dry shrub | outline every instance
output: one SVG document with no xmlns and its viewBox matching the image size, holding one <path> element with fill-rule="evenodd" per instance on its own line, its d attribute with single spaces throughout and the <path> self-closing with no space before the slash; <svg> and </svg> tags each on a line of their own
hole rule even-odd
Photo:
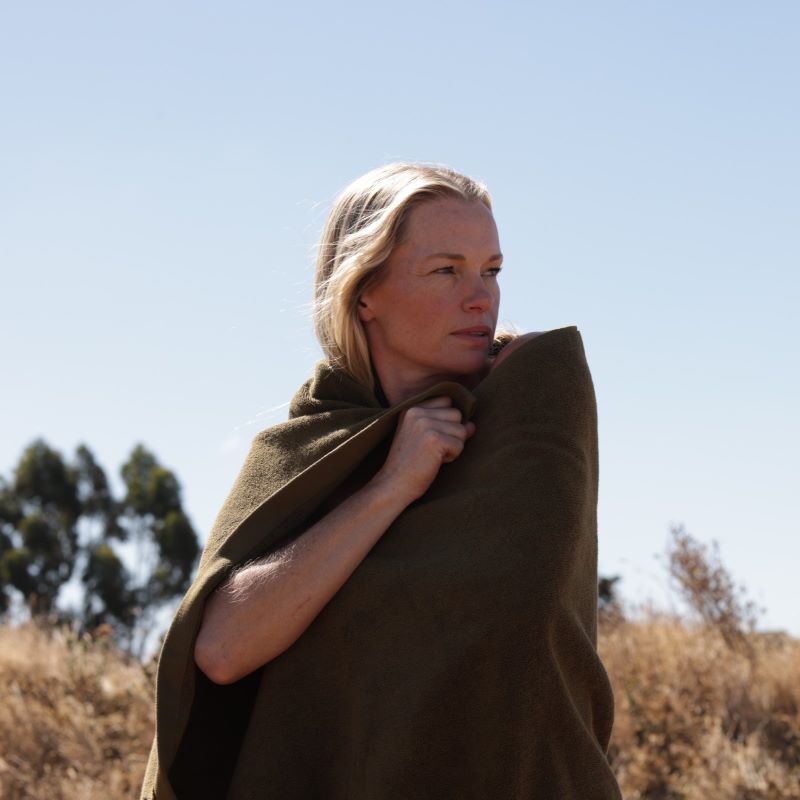
<svg viewBox="0 0 800 800">
<path fill-rule="evenodd" d="M 669 573 L 677 590 L 697 616 L 707 626 L 716 629 L 731 649 L 739 651 L 752 658 L 753 654 L 746 634 L 755 629 L 760 609 L 751 601 L 746 598 L 744 586 L 736 586 L 732 577 L 721 561 L 718 543 L 713 540 L 710 553 L 708 546 L 699 542 L 684 530 L 683 526 L 673 526 L 671 530 L 672 539 L 667 552 Z"/>
<path fill-rule="evenodd" d="M 0 706 L 0 798 L 27 800 L 102 800 L 138 797 L 153 730 L 153 704 L 152 677 L 141 665 L 118 651 L 107 636 L 77 638 L 66 629 L 47 630 L 29 624 L 16 628 L 0 627 L 0 692 L 4 700 Z"/>
<path fill-rule="evenodd" d="M 651 612 L 648 618 L 601 628 L 599 651 L 609 673 L 615 695 L 616 718 L 608 756 L 627 800 L 709 800 L 800 800 L 800 642 L 786 635 L 747 634 L 747 649 L 731 647 L 716 627 L 692 626 L 679 619 Z"/>
<path fill-rule="evenodd" d="M 624 614 L 600 615 L 599 649 L 615 693 L 615 723 L 608 755 L 627 800 L 800 800 L 800 642 L 784 633 L 755 633 L 759 608 L 745 598 L 743 587 L 737 587 L 721 561 L 716 541 L 711 549 L 692 538 L 682 527 L 673 527 L 667 551 L 667 567 L 674 587 L 690 606 L 689 620 L 642 607 L 635 621 Z"/>
</svg>

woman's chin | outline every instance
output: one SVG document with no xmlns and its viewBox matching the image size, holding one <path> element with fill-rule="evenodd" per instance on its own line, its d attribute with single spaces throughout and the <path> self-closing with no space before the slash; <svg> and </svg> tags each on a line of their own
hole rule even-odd
<svg viewBox="0 0 800 800">
<path fill-rule="evenodd" d="M 491 368 L 491 362 L 487 353 L 480 356 L 461 363 L 452 371 L 453 379 L 468 388 L 473 388 L 479 384 L 488 374 Z"/>
</svg>

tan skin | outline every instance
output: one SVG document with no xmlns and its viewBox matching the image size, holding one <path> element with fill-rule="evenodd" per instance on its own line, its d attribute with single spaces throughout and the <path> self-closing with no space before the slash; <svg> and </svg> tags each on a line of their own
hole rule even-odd
<svg viewBox="0 0 800 800">
<path fill-rule="evenodd" d="M 196 664 L 214 683 L 233 683 L 285 651 L 298 639 L 403 510 L 427 491 L 443 464 L 457 459 L 475 430 L 474 422 L 464 423 L 449 397 L 434 397 L 402 413 L 385 463 L 371 480 L 287 546 L 237 572 L 209 597 L 195 647 Z M 359 311 L 375 368 L 391 406 L 443 380 L 454 380 L 473 388 L 492 368 L 487 352 L 494 334 L 500 295 L 497 280 L 501 258 L 492 212 L 480 203 L 443 198 L 423 202 L 410 210 L 403 239 L 388 259 L 382 280 L 360 296 Z"/>
</svg>

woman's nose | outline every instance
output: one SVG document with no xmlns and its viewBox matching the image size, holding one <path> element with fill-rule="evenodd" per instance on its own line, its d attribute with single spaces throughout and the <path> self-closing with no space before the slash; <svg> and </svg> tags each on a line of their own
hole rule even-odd
<svg viewBox="0 0 800 800">
<path fill-rule="evenodd" d="M 471 284 L 464 298 L 464 307 L 468 309 L 473 309 L 486 310 L 491 307 L 494 298 L 481 278 Z"/>
</svg>

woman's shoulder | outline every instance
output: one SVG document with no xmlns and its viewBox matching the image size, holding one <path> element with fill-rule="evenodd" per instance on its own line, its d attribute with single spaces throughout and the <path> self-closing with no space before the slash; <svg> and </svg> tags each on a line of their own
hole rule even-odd
<svg viewBox="0 0 800 800">
<path fill-rule="evenodd" d="M 491 369 L 495 368 L 513 352 L 528 341 L 541 335 L 546 332 L 530 332 L 518 335 L 514 334 L 501 334 L 495 339 L 493 356 L 492 358 Z"/>
</svg>

